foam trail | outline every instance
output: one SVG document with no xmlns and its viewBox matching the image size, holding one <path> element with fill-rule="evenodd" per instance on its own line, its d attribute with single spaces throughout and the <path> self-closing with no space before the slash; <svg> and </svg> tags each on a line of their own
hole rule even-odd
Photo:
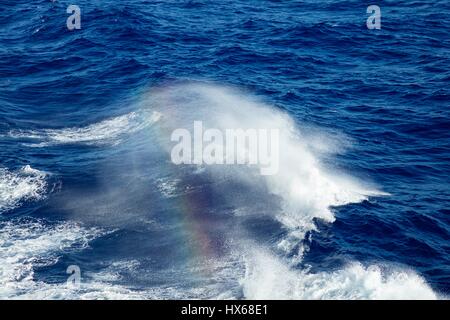
<svg viewBox="0 0 450 320">
<path fill-rule="evenodd" d="M 0 214 L 7 211 L 15 208 L 19 205 L 21 201 L 30 200 L 39 200 L 45 197 L 47 186 L 46 178 L 47 174 L 44 172 L 34 169 L 27 165 L 14 172 L 4 168 L 0 168 Z"/>
<path fill-rule="evenodd" d="M 28 146 L 37 147 L 45 147 L 50 145 L 67 144 L 83 144 L 90 145 L 119 144 L 127 135 L 135 133 L 151 125 L 159 120 L 161 114 L 155 113 L 149 114 L 141 114 L 137 112 L 131 112 L 131 113 L 109 119 L 83 127 L 77 127 L 58 129 L 44 129 L 40 131 L 14 130 L 9 133 L 9 138 L 39 140 L 40 142 L 27 144 Z"/>
<path fill-rule="evenodd" d="M 91 276 L 87 273 L 82 272 L 81 287 L 77 289 L 68 287 L 65 281 L 58 283 L 48 283 L 35 279 L 34 269 L 38 267 L 51 266 L 55 264 L 63 253 L 82 250 L 88 247 L 90 241 L 107 233 L 97 228 L 86 228 L 74 223 L 67 222 L 50 225 L 43 220 L 26 220 L 20 221 L 16 220 L 0 223 L 0 269 L 0 299 L 106 299 L 140 299 L 144 297 L 141 293 L 113 283 L 119 279 L 117 273 L 122 268 L 132 268 L 130 263 L 113 262 L 109 268 Z"/>
</svg>

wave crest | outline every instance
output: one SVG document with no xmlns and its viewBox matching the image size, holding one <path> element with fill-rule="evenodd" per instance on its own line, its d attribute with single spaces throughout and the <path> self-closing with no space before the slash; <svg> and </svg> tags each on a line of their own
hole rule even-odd
<svg viewBox="0 0 450 320">
<path fill-rule="evenodd" d="M 40 142 L 25 143 L 32 147 L 44 147 L 52 145 L 67 144 L 102 145 L 109 144 L 114 145 L 120 143 L 126 136 L 137 132 L 149 126 L 158 121 L 161 115 L 157 113 L 153 113 L 149 115 L 136 112 L 131 113 L 109 119 L 83 127 L 77 127 L 58 129 L 28 130 L 16 130 L 9 132 L 9 138 L 19 139 L 36 140 Z"/>
</svg>

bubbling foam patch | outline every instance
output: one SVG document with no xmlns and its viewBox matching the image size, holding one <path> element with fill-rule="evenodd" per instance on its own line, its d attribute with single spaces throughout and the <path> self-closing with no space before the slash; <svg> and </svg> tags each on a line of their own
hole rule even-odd
<svg viewBox="0 0 450 320">
<path fill-rule="evenodd" d="M 46 173 L 32 168 L 28 165 L 14 172 L 4 168 L 0 168 L 0 214 L 15 208 L 19 205 L 21 201 L 32 200 L 39 200 L 45 197 L 47 188 Z"/>
<path fill-rule="evenodd" d="M 124 268 L 130 269 L 134 265 L 127 262 L 115 262 L 108 268 L 95 274 L 91 274 L 82 272 L 81 285 L 79 289 L 67 285 L 65 281 L 58 283 L 49 283 L 35 279 L 35 268 L 55 265 L 62 254 L 83 250 L 89 246 L 89 242 L 108 233 L 96 228 L 86 228 L 75 223 L 68 222 L 53 224 L 49 224 L 42 220 L 17 220 L 0 223 L 0 258 L 2 262 L 0 266 L 0 299 L 30 299 L 35 300 L 52 299 L 141 299 L 145 296 L 140 291 L 135 291 L 115 283 L 120 277 L 117 272 Z"/>
<path fill-rule="evenodd" d="M 50 266 L 56 263 L 60 254 L 75 247 L 79 250 L 83 248 L 87 247 L 89 241 L 100 235 L 100 231 L 96 229 L 86 229 L 76 224 L 70 223 L 62 223 L 54 225 L 49 225 L 40 220 L 14 220 L 0 223 L 0 259 L 2 262 L 0 265 L 0 298 L 4 299 L 15 298 L 29 298 L 34 296 L 38 292 L 44 292 L 50 285 L 34 280 L 34 267 Z M 48 292 L 39 297 L 44 299 Z"/>
</svg>

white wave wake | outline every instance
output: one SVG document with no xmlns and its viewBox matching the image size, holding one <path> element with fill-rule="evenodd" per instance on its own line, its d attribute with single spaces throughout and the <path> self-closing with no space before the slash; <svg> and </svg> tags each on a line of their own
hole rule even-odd
<svg viewBox="0 0 450 320">
<path fill-rule="evenodd" d="M 9 170 L 4 168 L 0 168 L 0 214 L 7 211 L 15 208 L 19 205 L 21 201 L 32 200 L 39 200 L 45 197 L 47 188 L 46 173 L 32 168 L 28 165 L 16 171 L 12 172 Z"/>
<path fill-rule="evenodd" d="M 106 233 L 102 230 L 94 228 L 85 228 L 74 223 L 61 223 L 50 226 L 39 220 L 30 221 L 12 221 L 0 224 L 0 261 L 0 299 L 136 299 L 143 298 L 140 294 L 124 287 L 110 283 L 118 277 L 115 273 L 118 267 L 116 262 L 109 270 L 103 271 L 96 275 L 96 279 L 92 280 L 84 279 L 85 275 L 81 269 L 81 288 L 73 288 L 64 282 L 54 284 L 48 283 L 35 279 L 35 268 L 55 265 L 62 254 L 82 250 L 88 247 L 89 242 Z M 62 274 L 67 270 L 63 269 Z"/>
<path fill-rule="evenodd" d="M 49 129 L 26 131 L 28 130 L 16 130 L 9 132 L 9 137 L 17 139 L 30 139 L 40 141 L 33 143 L 26 143 L 26 145 L 34 147 L 44 147 L 52 145 L 68 144 L 102 145 L 109 144 L 114 145 L 120 143 L 126 136 L 137 132 L 151 125 L 159 120 L 161 114 L 155 113 L 149 114 L 143 114 L 136 112 L 131 113 L 109 119 L 83 127 L 78 127 L 58 129 Z"/>
</svg>

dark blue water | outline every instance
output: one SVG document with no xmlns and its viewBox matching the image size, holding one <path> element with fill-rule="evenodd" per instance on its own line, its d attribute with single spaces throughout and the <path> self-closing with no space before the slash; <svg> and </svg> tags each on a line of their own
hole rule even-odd
<svg viewBox="0 0 450 320">
<path fill-rule="evenodd" d="M 449 1 L 378 1 L 382 11 L 382 30 L 367 30 L 368 4 L 360 1 L 294 1 L 242 0 L 210 1 L 95 0 L 59 1 L 0 1 L 0 254 L 0 297 L 51 298 L 402 298 L 445 297 L 450 292 L 450 40 Z M 185 124 L 184 119 L 210 121 L 209 111 L 224 119 L 233 118 L 247 128 L 260 119 L 273 124 L 278 111 L 286 112 L 303 134 L 302 145 L 280 150 L 280 157 L 300 165 L 280 169 L 290 174 L 268 181 L 245 170 L 231 173 L 171 164 L 170 160 L 170 130 Z M 81 30 L 68 31 L 66 23 L 70 3 L 81 7 Z M 75 264 L 81 269 L 81 289 L 66 289 L 66 268 Z M 285 186 L 295 182 L 309 191 L 287 196 Z M 247 98 L 265 106 L 269 114 L 259 114 L 247 106 Z M 338 173 L 358 181 L 358 190 L 334 178 Z M 319 172 L 303 158 L 305 152 L 321 163 Z M 345 193 L 349 201 L 333 202 Z M 324 218 L 326 207 L 335 219 Z M 334 151 L 320 152 L 322 144 Z"/>
</svg>

